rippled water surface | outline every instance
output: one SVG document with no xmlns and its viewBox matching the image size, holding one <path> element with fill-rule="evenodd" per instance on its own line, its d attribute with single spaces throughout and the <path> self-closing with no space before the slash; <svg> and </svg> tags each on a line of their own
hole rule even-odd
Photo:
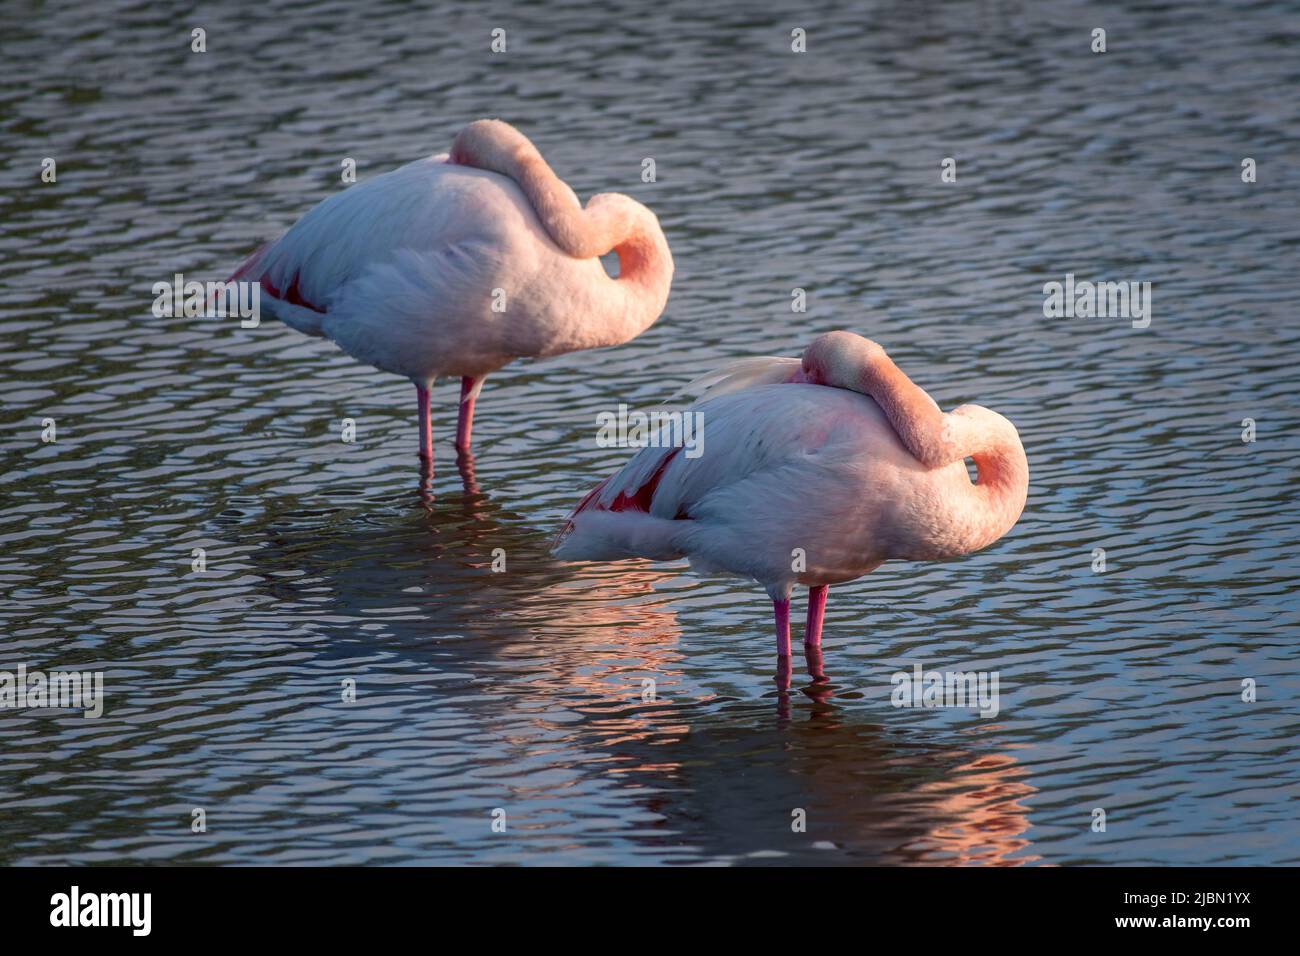
<svg viewBox="0 0 1300 956">
<path fill-rule="evenodd" d="M 794 15 L 710 4 L 563 4 L 517 11 L 363 2 L 220 4 L 99 3 L 87 14 L 19 0 L 0 11 L 0 133 L 6 146 L 0 212 L 1 667 L 103 669 L 108 701 L 97 721 L 64 711 L 0 710 L 0 862 L 425 863 L 1300 863 L 1298 716 L 1297 300 L 1300 15 L 1277 5 L 1145 4 L 1126 11 L 1037 3 L 826 5 Z M 548 556 L 550 538 L 573 502 L 628 455 L 595 445 L 597 412 L 661 402 L 689 379 L 734 356 L 798 353 L 814 334 L 841 326 L 876 338 L 946 407 L 977 400 L 1016 422 L 1032 463 L 1029 502 L 1019 526 L 987 552 L 943 565 L 892 563 L 830 594 L 823 682 L 797 661 L 792 689 L 777 690 L 769 603 L 756 585 L 650 564 L 562 565 Z M 458 475 L 451 446 L 457 383 L 434 391 L 439 464 L 429 499 L 418 493 L 414 389 L 270 320 L 249 331 L 230 320 L 152 317 L 152 284 L 177 274 L 214 280 L 341 185 L 340 162 L 353 157 L 362 178 L 443 148 L 466 121 L 496 115 L 518 123 L 580 195 L 623 190 L 658 212 L 678 262 L 672 298 L 659 324 L 627 347 L 514 365 L 489 378 L 479 403 L 473 478 Z M 1000 674 L 1001 713 L 892 708 L 890 675 L 913 666 Z M 1042 317 L 1042 284 L 1065 276 L 1154 283 L 1152 321 Z M 1108 29 L 1108 54 L 1088 51 L 1095 26 Z M 790 53 L 791 28 L 808 30 L 808 53 Z M 508 53 L 487 51 L 496 26 L 507 28 Z M 957 158 L 958 182 L 939 182 L 945 156 Z M 189 51 L 194 26 L 207 30 L 207 54 Z M 1241 182 L 1241 158 L 1257 160 L 1258 183 Z M 57 160 L 57 184 L 40 182 L 42 158 Z M 791 313 L 794 287 L 807 289 L 807 313 Z M 341 419 L 356 420 L 356 443 L 339 441 Z M 192 549 L 206 549 L 207 573 L 191 573 Z M 643 158 L 655 158 L 658 182 L 641 182 Z M 1258 441 L 1242 443 L 1242 419 L 1257 421 Z M 207 833 L 191 833 L 193 809 L 206 810 Z"/>
</svg>

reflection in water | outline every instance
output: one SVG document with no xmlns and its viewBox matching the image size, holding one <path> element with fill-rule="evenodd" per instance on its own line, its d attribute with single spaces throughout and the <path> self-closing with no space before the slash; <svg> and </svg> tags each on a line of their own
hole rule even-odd
<svg viewBox="0 0 1300 956">
<path fill-rule="evenodd" d="M 1019 800 L 1032 792 L 1015 760 L 1002 754 L 980 757 L 931 743 L 919 751 L 836 708 L 820 648 L 804 648 L 808 682 L 799 688 L 813 708 L 796 714 L 790 700 L 791 674 L 760 708 L 732 700 L 721 724 L 709 718 L 716 697 L 688 693 L 678 616 L 656 600 L 654 586 L 666 573 L 634 562 L 600 570 L 556 562 L 548 557 L 550 537 L 506 523 L 509 513 L 481 492 L 445 497 L 416 522 L 403 515 L 391 526 L 338 533 L 325 541 L 303 528 L 279 530 L 258 561 L 269 573 L 284 562 L 307 572 L 288 587 L 277 585 L 277 599 L 310 601 L 318 620 L 347 622 L 329 638 L 326 652 L 348 660 L 379 654 L 409 658 L 412 664 L 464 675 L 483 695 L 440 705 L 493 741 L 481 754 L 482 762 L 514 767 L 545 756 L 558 771 L 603 777 L 617 791 L 623 814 L 651 821 L 648 845 L 668 850 L 690 832 L 693 852 L 735 860 L 810 854 L 824 862 L 1025 862 L 1027 811 Z M 525 780 L 494 791 L 501 806 L 551 802 L 550 788 Z M 522 658 L 531 660 L 526 680 L 499 685 L 500 674 Z M 517 815 L 517 825 L 548 830 L 549 814 L 539 809 Z M 493 574 L 488 546 L 505 550 L 508 572 Z M 790 813 L 797 808 L 807 813 L 807 832 L 792 831 Z M 355 628 L 361 616 L 385 621 L 382 633 Z M 569 753 L 581 756 L 569 767 L 557 758 Z M 458 578 L 475 580 L 461 590 Z"/>
<path fill-rule="evenodd" d="M 798 724 L 759 719 L 752 713 L 731 714 L 732 727 L 694 726 L 689 717 L 673 737 L 663 740 L 664 728 L 621 727 L 617 738 L 607 743 L 614 765 L 643 803 L 647 815 L 662 818 L 656 829 L 668 844 L 680 834 L 690 834 L 708 856 L 737 861 L 804 860 L 826 863 L 967 863 L 1017 865 L 1038 859 L 1027 853 L 1028 810 L 1021 800 L 1035 792 L 1023 779 L 1026 771 L 1005 753 L 981 757 L 933 745 L 916 750 L 895 739 L 882 727 L 851 720 L 829 708 L 814 711 Z M 669 749 L 671 761 L 660 755 Z"/>
<path fill-rule="evenodd" d="M 942 798 L 936 809 L 943 815 L 952 817 L 953 822 L 936 828 L 906 849 L 920 861 L 964 864 L 1015 865 L 1036 861 L 1039 857 L 1031 855 L 1012 857 L 1031 844 L 1024 835 L 1029 827 L 1028 811 L 1020 801 L 1035 793 L 1035 789 L 1023 780 L 1025 773 L 1010 754 L 995 754 L 975 759 L 956 770 L 954 778 L 962 778 L 959 790 L 951 780 L 923 786 L 922 791 L 928 796 L 934 793 Z"/>
<path fill-rule="evenodd" d="M 461 479 L 461 486 L 464 493 L 464 502 L 468 513 L 474 508 L 475 500 L 482 492 L 477 480 L 474 454 L 469 451 L 457 450 L 456 467 Z M 433 480 L 435 476 L 435 461 L 418 455 L 419 469 L 418 491 L 420 498 L 427 510 L 432 511 L 434 501 Z"/>
</svg>

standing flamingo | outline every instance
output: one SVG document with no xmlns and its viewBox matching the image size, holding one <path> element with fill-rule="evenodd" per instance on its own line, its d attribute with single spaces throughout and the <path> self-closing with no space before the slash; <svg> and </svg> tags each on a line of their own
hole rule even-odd
<svg viewBox="0 0 1300 956">
<path fill-rule="evenodd" d="M 699 457 L 686 457 L 679 448 L 645 448 L 583 499 L 561 529 L 555 554 L 569 560 L 608 560 L 635 557 L 665 560 L 687 557 L 695 570 L 727 572 L 756 579 L 773 599 L 779 662 L 788 675 L 790 597 L 795 583 L 810 587 L 805 646 L 819 650 L 828 586 L 858 578 L 890 559 L 939 560 L 972 553 L 998 540 L 1017 522 L 1026 501 L 1029 466 L 1015 427 L 1001 415 L 974 404 L 946 413 L 898 368 L 877 343 L 840 330 L 817 337 L 799 359 L 773 358 L 743 360 L 699 381 L 707 389 L 690 411 L 699 413 L 707 440 Z M 964 459 L 970 456 L 978 467 L 978 482 L 971 482 Z"/>
<path fill-rule="evenodd" d="M 469 453 L 474 405 L 486 375 L 518 357 L 542 357 L 628 342 L 653 324 L 666 304 L 673 271 L 672 256 L 654 213 L 630 197 L 615 193 L 595 195 L 583 209 L 572 189 L 557 177 L 531 142 L 508 123 L 479 119 L 456 136 L 450 153 L 431 156 L 351 187 L 319 203 L 277 240 L 260 249 L 227 281 L 259 282 L 270 314 L 303 333 L 329 338 L 354 358 L 413 380 L 418 393 L 421 460 L 432 466 L 429 389 L 438 376 L 459 376 L 462 382 L 456 446 L 461 455 Z M 610 279 L 599 257 L 613 250 L 619 258 L 619 276 Z"/>
</svg>

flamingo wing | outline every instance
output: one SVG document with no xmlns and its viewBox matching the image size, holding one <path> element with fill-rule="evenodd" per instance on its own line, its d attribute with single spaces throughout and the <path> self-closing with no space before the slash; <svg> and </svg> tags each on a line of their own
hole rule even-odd
<svg viewBox="0 0 1300 956">
<path fill-rule="evenodd" d="M 495 330 L 481 328 L 490 311 L 492 290 L 504 286 L 513 290 L 536 264 L 517 236 L 535 233 L 521 193 L 511 182 L 495 174 L 446 163 L 443 156 L 433 156 L 359 183 L 317 204 L 277 240 L 255 253 L 231 278 L 260 283 L 269 313 L 302 332 L 331 338 L 351 354 L 381 368 L 410 375 L 402 357 L 429 350 L 430 323 L 475 325 L 482 356 L 460 346 L 457 358 L 468 366 L 501 358 Z"/>
<path fill-rule="evenodd" d="M 731 361 L 692 381 L 678 391 L 672 398 L 685 397 L 697 403 L 707 399 L 762 385 L 788 383 L 799 380 L 798 375 L 801 369 L 801 359 L 775 356 L 745 357 Z"/>
<path fill-rule="evenodd" d="M 639 556 L 659 560 L 686 556 L 701 570 L 720 569 L 749 575 L 767 584 L 791 577 L 791 550 L 817 541 L 826 562 L 841 566 L 860 560 L 844 549 L 865 549 L 861 542 L 880 526 L 880 505 L 892 497 L 883 485 L 914 464 L 873 399 L 858 393 L 811 384 L 756 386 L 698 403 L 687 411 L 701 414 L 704 439 L 697 457 L 689 457 L 685 448 L 643 448 L 620 470 L 587 495 L 567 521 L 557 541 L 556 555 L 567 560 L 604 560 Z M 845 547 L 832 554 L 829 542 L 845 539 Z"/>
</svg>

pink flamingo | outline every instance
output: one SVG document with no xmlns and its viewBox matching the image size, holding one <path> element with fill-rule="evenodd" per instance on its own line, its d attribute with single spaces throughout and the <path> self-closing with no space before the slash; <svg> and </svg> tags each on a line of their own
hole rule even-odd
<svg viewBox="0 0 1300 956">
<path fill-rule="evenodd" d="M 456 446 L 461 455 L 469 453 L 474 405 L 486 375 L 521 357 L 542 357 L 627 342 L 653 324 L 666 304 L 673 271 L 672 256 L 654 213 L 628 196 L 612 193 L 593 196 L 584 210 L 572 189 L 557 177 L 528 138 L 500 120 L 479 120 L 459 132 L 449 154 L 434 155 L 353 186 L 319 203 L 278 239 L 255 252 L 230 279 L 260 283 L 268 313 L 299 331 L 329 339 L 358 360 L 412 379 L 418 394 L 421 460 L 432 465 L 429 389 L 439 375 L 462 379 Z M 619 276 L 609 277 L 599 257 L 613 250 L 619 256 Z"/>
<path fill-rule="evenodd" d="M 1029 466 L 1015 427 L 1001 415 L 977 405 L 964 405 L 947 414 L 895 365 L 876 342 L 839 330 L 816 338 L 800 359 L 772 358 L 741 360 L 700 381 L 705 393 L 688 411 L 701 413 L 705 440 L 698 458 L 681 455 L 682 448 L 645 448 L 583 499 L 561 529 L 555 553 L 566 560 L 689 559 L 693 569 L 749 576 L 765 586 L 774 603 L 778 657 L 788 674 L 790 597 L 795 583 L 810 587 L 805 647 L 819 650 L 829 585 L 857 579 L 889 559 L 938 560 L 969 554 L 997 541 L 1017 522 L 1026 501 Z M 978 467 L 978 482 L 971 482 L 964 459 L 970 457 Z"/>
</svg>

